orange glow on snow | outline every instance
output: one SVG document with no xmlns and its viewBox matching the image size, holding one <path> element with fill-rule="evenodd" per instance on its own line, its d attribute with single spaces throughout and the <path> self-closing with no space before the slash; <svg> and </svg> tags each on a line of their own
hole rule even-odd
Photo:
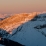
<svg viewBox="0 0 46 46">
<path fill-rule="evenodd" d="M 16 28 L 26 22 L 28 22 L 28 21 L 33 19 L 36 15 L 40 13 L 41 12 L 35 12 L 31 13 L 26 13 L 16 14 L 9 17 L 0 22 L 0 28 L 4 29 L 5 30 L 11 34 L 13 29 Z"/>
</svg>

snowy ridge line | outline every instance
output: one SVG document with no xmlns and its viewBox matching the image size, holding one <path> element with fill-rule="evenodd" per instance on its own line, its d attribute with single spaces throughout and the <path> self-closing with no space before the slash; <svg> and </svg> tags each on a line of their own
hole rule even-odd
<svg viewBox="0 0 46 46">
<path fill-rule="evenodd" d="M 12 16 L 7 18 L 0 22 L 0 28 L 5 30 L 9 33 L 12 34 L 12 30 L 15 28 L 16 28 L 24 23 L 29 21 L 30 20 L 31 20 L 36 16 L 39 14 L 42 14 L 39 12 L 34 12 L 32 13 L 28 13 L 16 14 Z"/>
</svg>

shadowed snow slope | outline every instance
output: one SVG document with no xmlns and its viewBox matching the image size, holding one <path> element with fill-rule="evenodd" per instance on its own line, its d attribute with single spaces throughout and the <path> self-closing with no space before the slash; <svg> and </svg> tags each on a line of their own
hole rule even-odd
<svg viewBox="0 0 46 46">
<path fill-rule="evenodd" d="M 33 19 L 24 24 L 20 26 L 16 29 L 13 30 L 13 33 L 11 38 L 10 39 L 14 41 L 16 41 L 24 45 L 29 46 L 46 46 L 46 13 L 42 13 L 44 14 L 40 14 Z"/>
<path fill-rule="evenodd" d="M 8 17 L 12 16 L 12 14 L 0 14 L 0 21 L 6 19 Z"/>
</svg>

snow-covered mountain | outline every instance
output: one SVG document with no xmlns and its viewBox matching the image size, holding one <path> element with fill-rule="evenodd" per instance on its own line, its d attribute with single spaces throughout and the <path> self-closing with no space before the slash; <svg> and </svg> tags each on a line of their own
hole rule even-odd
<svg viewBox="0 0 46 46">
<path fill-rule="evenodd" d="M 16 14 L 9 17 L 0 22 L 0 28 L 4 29 L 5 30 L 10 33 L 11 33 L 14 28 L 16 28 L 22 24 L 29 21 L 30 20 L 31 20 L 40 12 L 34 12 L 32 13 L 28 13 Z M 5 23 L 5 24 L 4 25 L 4 23 Z"/>
<path fill-rule="evenodd" d="M 1 21 L 1 23 L 0 23 L 0 28 L 2 28 L 2 29 L 0 29 L 1 30 L 3 29 L 3 30 L 5 30 L 5 28 L 2 28 L 3 27 L 3 25 L 5 25 L 4 27 L 8 25 L 9 28 L 6 28 L 6 29 L 9 29 L 10 28 L 10 31 L 11 29 L 14 29 L 14 30 L 12 30 L 12 34 L 10 34 L 7 32 L 7 33 L 4 33 L 5 35 L 4 36 L 2 36 L 4 38 L 4 37 L 6 38 L 5 36 L 6 36 L 6 34 L 7 34 L 8 37 L 7 38 L 14 41 L 16 41 L 26 46 L 46 46 L 46 13 L 42 13 L 42 14 L 40 14 L 38 13 L 37 15 L 36 12 L 32 14 L 34 14 L 33 16 L 30 13 L 29 14 L 21 14 L 21 15 L 19 14 L 19 15 L 18 14 L 16 15 L 17 17 L 15 17 L 15 15 L 10 17 L 10 21 L 7 22 L 6 20 L 9 20 L 9 18 L 5 19 L 3 21 Z M 14 22 L 14 25 L 9 27 L 9 25 L 11 21 L 11 24 L 13 24 L 12 22 Z M 21 19 L 23 19 L 24 16 L 26 17 L 26 22 L 24 17 L 24 21 L 22 20 Z M 19 26 L 16 26 L 16 23 L 15 22 L 17 22 L 18 23 L 17 25 L 20 24 Z M 22 24 L 21 23 L 18 23 L 19 22 L 23 21 Z M 18 19 L 17 21 L 15 21 L 16 19 Z M 6 24 L 6 23 L 9 23 L 9 24 Z M 3 24 L 4 22 L 5 24 Z M 2 22 L 2 25 L 1 25 Z M 17 18 L 17 17 L 19 17 Z M 20 18 L 22 18 L 20 19 Z M 27 19 L 27 18 L 29 18 Z M 13 27 L 15 27 L 13 28 Z M 16 28 L 16 27 L 18 27 Z M 18 15 L 18 16 L 17 15 Z M 20 15 L 20 16 L 19 15 Z M 23 16 L 22 15 L 23 15 Z M 19 18 L 19 19 L 18 19 Z M 13 19 L 13 20 L 12 19 Z M 15 19 L 15 20 L 14 20 Z M 12 20 L 12 21 L 11 20 Z M 18 21 L 19 20 L 19 21 Z M 15 21 L 15 22 L 14 22 Z M 6 23 L 5 22 L 6 22 Z M 6 25 L 5 24 L 6 24 Z M 12 27 L 12 28 L 11 27 Z M 7 30 L 6 30 L 7 31 Z M 1 32 L 1 31 L 0 31 Z M 3 33 L 2 33 L 3 34 Z M 9 36 L 10 36 L 10 37 Z"/>
<path fill-rule="evenodd" d="M 42 13 L 44 14 L 40 14 L 33 19 L 22 25 L 13 31 L 13 36 L 9 39 L 11 39 L 20 43 L 27 46 L 46 46 L 46 13 Z M 16 34 L 15 32 L 16 30 Z"/>
</svg>

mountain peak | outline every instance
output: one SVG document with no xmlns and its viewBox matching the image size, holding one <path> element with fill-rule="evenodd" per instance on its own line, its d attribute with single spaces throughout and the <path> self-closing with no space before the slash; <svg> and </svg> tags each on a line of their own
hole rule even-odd
<svg viewBox="0 0 46 46">
<path fill-rule="evenodd" d="M 36 16 L 39 14 L 41 14 L 41 12 L 35 12 L 31 13 L 25 13 L 15 14 L 5 19 L 0 22 L 0 28 L 5 30 L 11 34 L 13 29 L 16 28 L 24 23 L 29 21 L 30 20 L 31 20 Z"/>
</svg>

